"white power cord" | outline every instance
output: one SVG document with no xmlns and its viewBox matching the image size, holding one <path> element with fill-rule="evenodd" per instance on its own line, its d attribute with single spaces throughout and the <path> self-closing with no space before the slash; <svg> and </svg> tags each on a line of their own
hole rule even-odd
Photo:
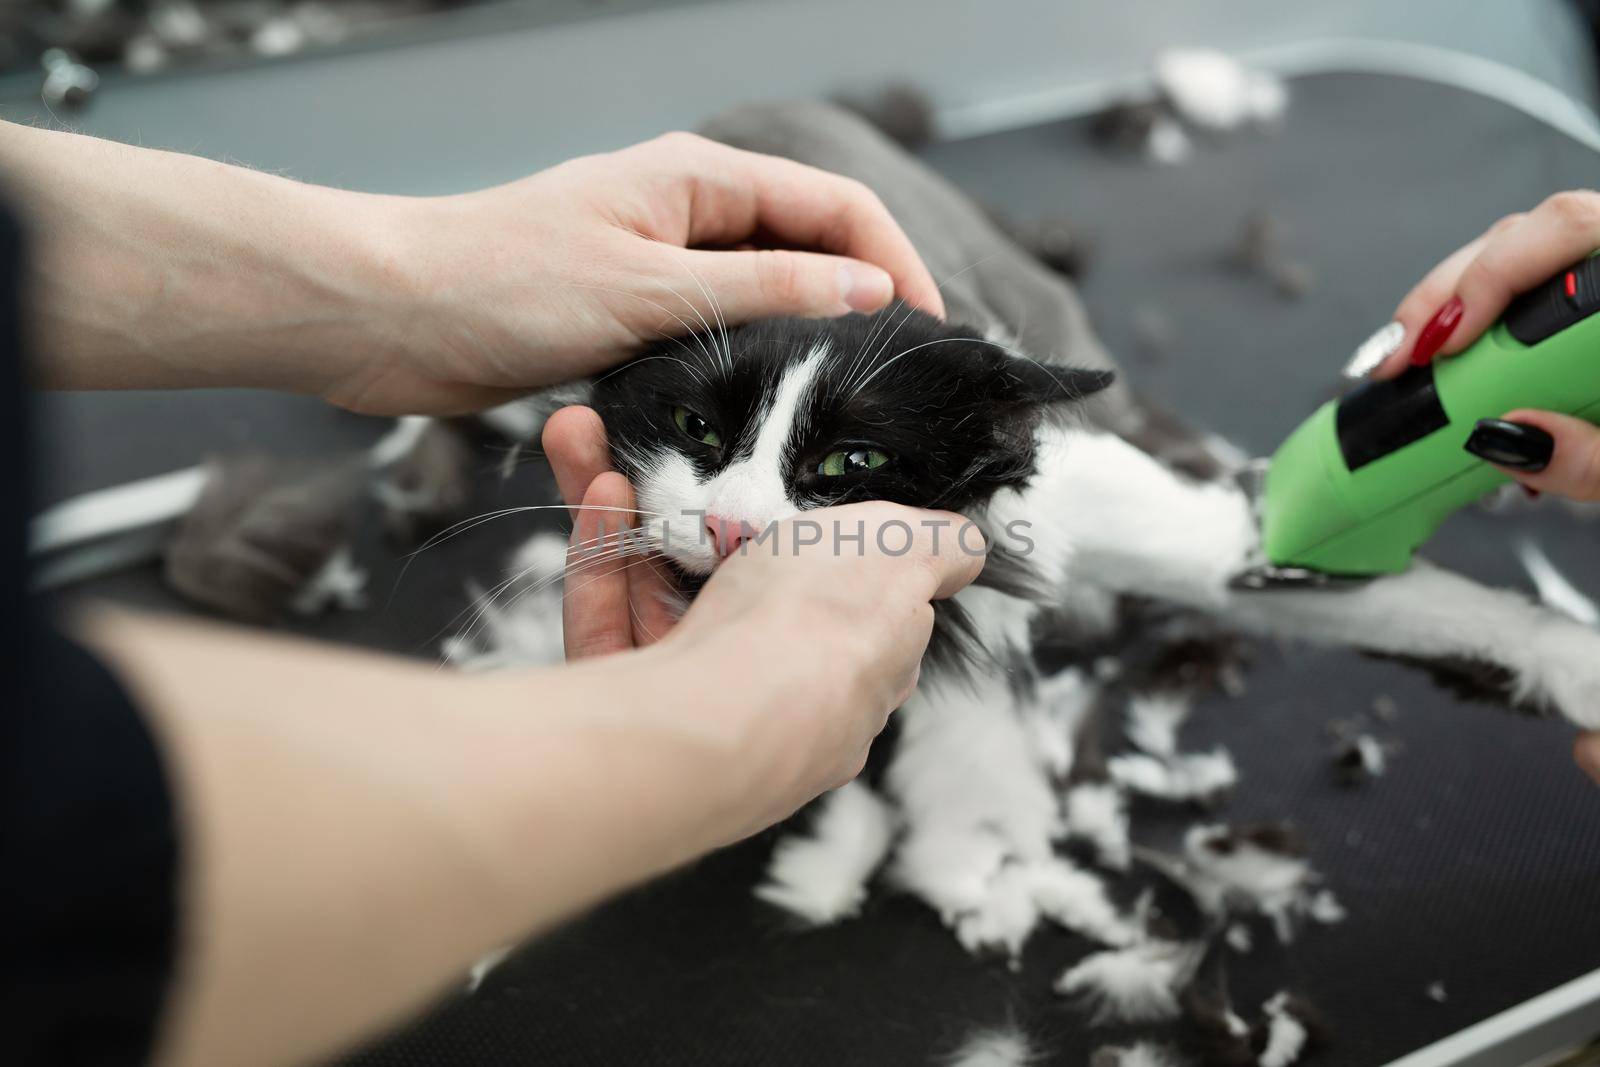
<svg viewBox="0 0 1600 1067">
<path fill-rule="evenodd" d="M 1407 77 L 1445 85 L 1504 103 L 1595 151 L 1600 151 L 1600 119 L 1593 110 L 1537 77 L 1508 64 L 1452 49 L 1403 41 L 1350 38 L 1333 38 L 1271 46 L 1235 54 L 1240 62 L 1289 77 L 1325 73 L 1368 73 Z M 936 110 L 936 126 L 942 139 L 957 139 L 1008 130 L 1090 114 L 1125 99 L 1156 93 L 1154 74 L 1142 74 L 1085 84 L 1056 87 Z"/>
</svg>

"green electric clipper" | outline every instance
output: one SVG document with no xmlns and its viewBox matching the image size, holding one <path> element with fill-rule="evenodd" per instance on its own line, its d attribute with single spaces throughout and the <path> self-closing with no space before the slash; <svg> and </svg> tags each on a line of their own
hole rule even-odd
<svg viewBox="0 0 1600 1067">
<path fill-rule="evenodd" d="M 1508 476 L 1462 449 L 1476 422 L 1520 407 L 1553 410 L 1600 423 L 1600 289 L 1600 260 L 1591 257 L 1517 299 L 1499 322 L 1461 355 L 1410 369 L 1394 380 L 1368 382 L 1318 409 L 1277 450 L 1256 492 L 1265 563 L 1236 577 L 1235 586 L 1248 589 L 1339 584 L 1404 570 L 1415 552 L 1453 512 L 1508 481 Z"/>
</svg>

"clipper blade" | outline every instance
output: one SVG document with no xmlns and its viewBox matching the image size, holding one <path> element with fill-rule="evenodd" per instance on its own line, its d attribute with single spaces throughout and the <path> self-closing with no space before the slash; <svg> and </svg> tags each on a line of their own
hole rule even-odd
<svg viewBox="0 0 1600 1067">
<path fill-rule="evenodd" d="M 1261 560 L 1233 576 L 1227 584 L 1230 589 L 1238 591 L 1263 591 L 1304 589 L 1327 590 L 1346 590 L 1359 587 L 1370 580 L 1369 576 L 1342 575 L 1332 574 L 1305 567 L 1275 565 L 1265 560 L 1258 542 L 1256 554 Z M 1235 481 L 1250 504 L 1258 531 L 1262 528 L 1263 517 L 1262 506 L 1266 478 L 1272 462 L 1267 459 L 1256 459 L 1235 473 Z"/>
<path fill-rule="evenodd" d="M 1262 564 L 1248 568 L 1232 577 L 1227 584 L 1230 589 L 1241 591 L 1263 591 L 1305 589 L 1337 591 L 1359 588 L 1371 580 L 1371 576 L 1337 575 L 1303 567 Z"/>
</svg>

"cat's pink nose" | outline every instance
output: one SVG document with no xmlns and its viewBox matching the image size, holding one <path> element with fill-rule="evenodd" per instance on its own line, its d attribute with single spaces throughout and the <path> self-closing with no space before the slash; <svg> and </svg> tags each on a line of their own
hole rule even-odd
<svg viewBox="0 0 1600 1067">
<path fill-rule="evenodd" d="M 715 515 L 706 515 L 705 526 L 708 535 L 720 559 L 724 559 L 736 552 L 741 544 L 755 536 L 757 531 L 751 524 L 742 520 L 734 520 Z"/>
</svg>

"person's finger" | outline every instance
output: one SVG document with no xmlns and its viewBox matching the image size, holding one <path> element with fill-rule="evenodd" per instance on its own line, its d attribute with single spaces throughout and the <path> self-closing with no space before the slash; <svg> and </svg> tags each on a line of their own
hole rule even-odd
<svg viewBox="0 0 1600 1067">
<path fill-rule="evenodd" d="M 633 619 L 634 641 L 636 646 L 643 647 L 662 639 L 677 622 L 681 612 L 674 605 L 675 600 L 680 599 L 663 563 L 657 557 L 640 558 L 629 570 L 629 595 Z"/>
<path fill-rule="evenodd" d="M 1557 193 L 1528 213 L 1505 216 L 1478 239 L 1440 263 L 1402 302 L 1394 319 L 1404 330 L 1403 340 L 1374 373 L 1374 377 L 1393 377 L 1411 363 L 1460 353 L 1488 329 L 1516 296 L 1544 282 L 1600 247 L 1600 194 L 1584 191 Z"/>
<path fill-rule="evenodd" d="M 667 148 L 679 158 L 681 178 L 691 184 L 691 206 L 686 245 L 732 245 L 766 235 L 786 245 L 833 253 L 877 266 L 892 278 L 895 292 L 920 309 L 942 318 L 945 309 L 937 286 L 911 242 L 875 193 L 858 181 L 789 160 L 736 149 L 690 135 L 669 135 Z"/>
<path fill-rule="evenodd" d="M 1519 409 L 1505 414 L 1501 420 L 1483 420 L 1468 440 L 1468 451 L 1489 460 L 1529 488 L 1579 500 L 1600 500 L 1600 429 L 1581 418 L 1545 411 Z M 1513 424 L 1509 428 L 1499 423 Z"/>
<path fill-rule="evenodd" d="M 611 470 L 610 455 L 604 426 L 598 414 L 590 408 L 576 405 L 559 409 L 547 419 L 541 435 L 541 445 L 551 466 L 564 501 L 571 508 L 581 503 L 591 483 L 601 474 Z"/>
<path fill-rule="evenodd" d="M 633 622 L 630 610 L 629 566 L 640 562 L 641 557 L 624 553 L 618 544 L 633 502 L 632 488 L 622 475 L 609 471 L 594 478 L 582 500 L 569 546 L 563 600 L 564 644 L 569 661 L 612 653 L 633 647 Z"/>
<path fill-rule="evenodd" d="M 936 600 L 953 596 L 977 579 L 987 559 L 987 542 L 979 528 L 965 517 L 951 513 L 935 513 L 951 519 L 955 545 L 952 552 L 940 552 L 933 557 L 937 582 L 932 598 Z"/>
<path fill-rule="evenodd" d="M 987 542 L 979 528 L 964 516 L 951 512 L 916 509 L 877 500 L 811 511 L 792 521 L 814 525 L 820 539 L 809 542 L 819 551 L 828 551 L 863 559 L 868 567 L 891 568 L 914 584 L 913 596 L 924 601 L 949 598 L 976 579 L 986 561 Z M 920 564 L 919 568 L 904 568 L 906 556 Z M 876 552 L 858 552 L 858 546 L 875 546 Z M 801 544 L 799 538 L 784 543 Z"/>
<path fill-rule="evenodd" d="M 1562 192 L 1547 199 L 1520 221 L 1494 235 L 1463 273 L 1455 292 L 1462 302 L 1461 320 L 1439 351 L 1446 356 L 1460 352 L 1495 322 L 1513 298 L 1547 280 L 1600 248 L 1600 194 L 1588 191 Z"/>
<path fill-rule="evenodd" d="M 894 283 L 885 271 L 866 263 L 838 256 L 782 250 L 698 251 L 684 253 L 685 261 L 715 298 L 718 311 L 729 324 L 774 316 L 833 317 L 850 311 L 869 312 L 885 307 L 894 296 Z"/>
<path fill-rule="evenodd" d="M 1600 732 L 1587 732 L 1578 734 L 1574 743 L 1574 757 L 1579 766 L 1600 785 Z"/>
<path fill-rule="evenodd" d="M 1418 334 L 1429 319 L 1454 293 L 1462 274 L 1488 241 L 1490 233 L 1485 233 L 1454 252 L 1429 272 L 1406 296 L 1397 307 L 1392 321 L 1399 326 L 1401 331 L 1393 349 L 1370 374 L 1375 379 L 1387 379 L 1400 375 L 1409 364 Z M 1512 225 L 1513 216 L 1496 223 L 1496 228 Z"/>
</svg>

